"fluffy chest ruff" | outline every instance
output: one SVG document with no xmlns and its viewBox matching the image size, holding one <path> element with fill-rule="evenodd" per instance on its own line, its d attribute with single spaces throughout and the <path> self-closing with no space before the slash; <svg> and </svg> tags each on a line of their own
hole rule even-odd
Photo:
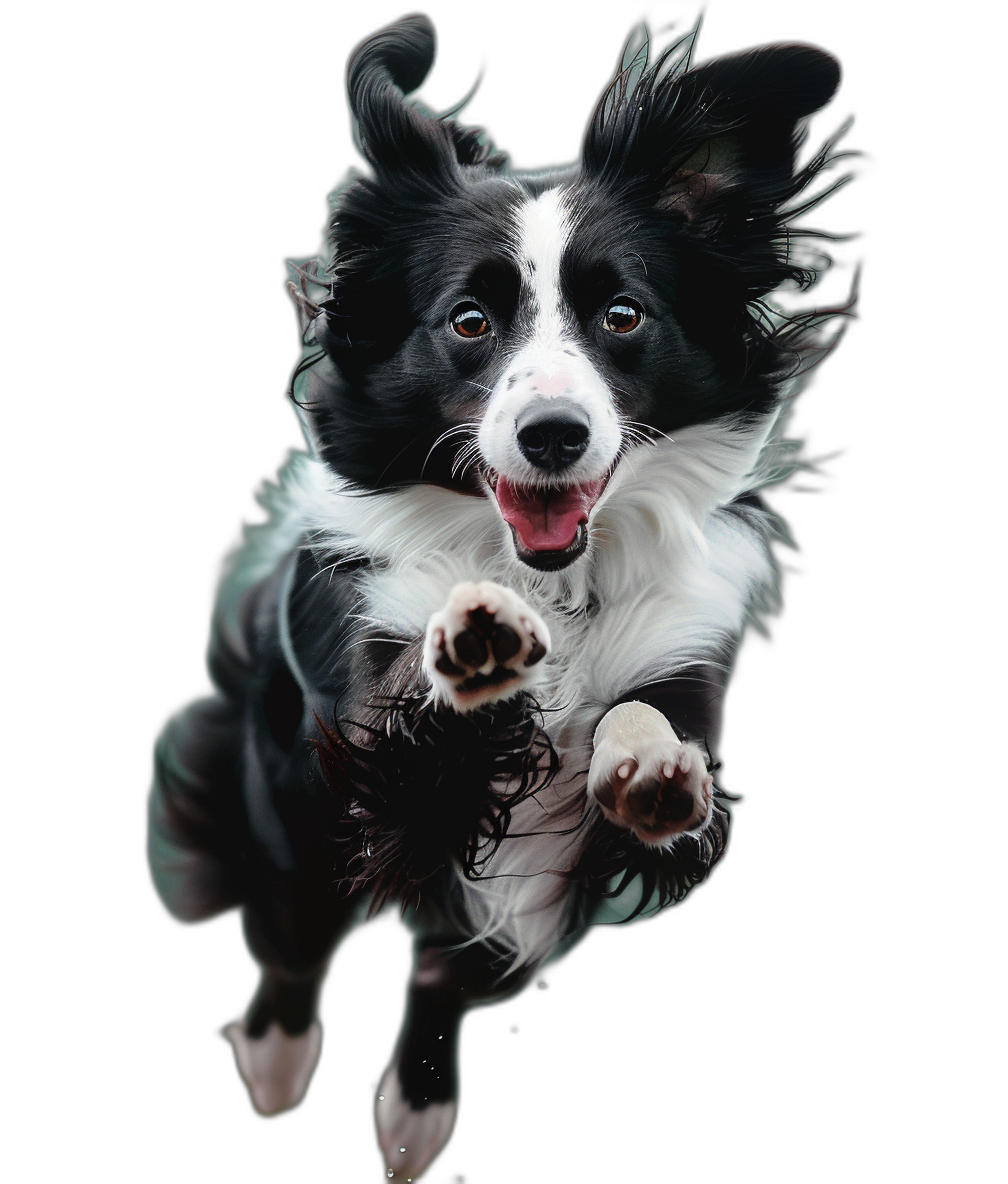
<svg viewBox="0 0 1008 1184">
<path fill-rule="evenodd" d="M 459 876 L 471 927 L 526 961 L 543 957 L 562 930 L 573 894 L 567 874 L 576 865 L 585 843 L 586 786 L 593 730 L 608 707 L 641 687 L 701 667 L 724 666 L 748 619 L 776 596 L 775 569 L 768 545 L 774 525 L 766 510 L 735 499 L 757 486 L 774 465 L 778 449 L 773 416 L 745 427 L 716 423 L 687 428 L 664 440 L 635 447 L 624 459 L 589 518 L 585 558 L 565 571 L 538 572 L 516 558 L 496 501 L 429 485 L 364 495 L 336 477 L 318 460 L 297 453 L 265 496 L 272 520 L 254 533 L 233 579 L 247 583 L 297 542 L 306 540 L 316 555 L 363 561 L 354 578 L 361 606 L 344 644 L 350 648 L 386 638 L 413 656 L 427 622 L 459 582 L 480 577 L 513 589 L 542 615 L 553 641 L 536 693 L 545 730 L 560 759 L 560 771 L 543 791 L 518 803 L 510 814 L 508 834 L 483 863 L 478 878 Z"/>
<path fill-rule="evenodd" d="M 364 605 L 359 622 L 360 634 L 382 631 L 398 639 L 418 638 L 455 583 L 476 579 L 492 580 L 516 591 L 544 617 L 554 641 L 539 699 L 552 718 L 551 732 L 564 744 L 570 728 L 582 735 L 593 714 L 645 681 L 656 681 L 701 662 L 719 659 L 750 617 L 776 595 L 776 571 L 769 548 L 775 521 L 760 505 L 736 500 L 760 487 L 776 469 L 781 443 L 775 434 L 776 413 L 746 426 L 725 422 L 686 427 L 669 438 L 631 449 L 591 514 L 585 559 L 562 571 L 536 572 L 516 557 L 499 510 L 489 497 L 468 496 L 432 484 L 363 494 L 306 455 L 296 454 L 263 499 L 273 516 L 254 538 L 254 552 L 243 565 L 252 577 L 304 537 L 317 553 L 364 559 L 367 565 L 357 578 Z"/>
</svg>

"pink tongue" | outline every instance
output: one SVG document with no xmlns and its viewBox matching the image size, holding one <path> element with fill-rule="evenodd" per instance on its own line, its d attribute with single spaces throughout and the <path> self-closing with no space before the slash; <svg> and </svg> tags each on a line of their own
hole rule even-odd
<svg viewBox="0 0 1008 1184">
<path fill-rule="evenodd" d="M 522 546 L 529 551 L 557 551 L 566 549 L 573 543 L 580 524 L 587 522 L 591 510 L 601 494 L 605 481 L 600 480 L 560 489 L 530 489 L 512 485 L 505 477 L 499 475 L 495 493 L 502 516 L 514 529 Z"/>
</svg>

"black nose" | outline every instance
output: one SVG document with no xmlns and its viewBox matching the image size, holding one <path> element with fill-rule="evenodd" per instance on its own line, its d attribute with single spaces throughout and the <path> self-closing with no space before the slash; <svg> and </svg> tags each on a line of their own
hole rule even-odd
<svg viewBox="0 0 1008 1184">
<path fill-rule="evenodd" d="M 554 401 L 546 408 L 540 404 L 526 409 L 518 418 L 516 425 L 516 439 L 521 452 L 531 464 L 548 471 L 558 471 L 570 466 L 585 453 L 590 439 L 589 418 L 574 404 L 565 399 L 560 406 Z"/>
</svg>

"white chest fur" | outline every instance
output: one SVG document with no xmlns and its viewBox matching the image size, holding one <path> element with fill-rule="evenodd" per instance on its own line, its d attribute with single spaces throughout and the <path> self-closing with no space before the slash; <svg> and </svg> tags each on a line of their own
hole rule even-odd
<svg viewBox="0 0 1008 1184">
<path fill-rule="evenodd" d="M 432 486 L 367 497 L 337 496 L 346 528 L 333 531 L 344 547 L 349 543 L 380 563 L 363 581 L 367 616 L 372 624 L 400 636 L 421 636 L 431 615 L 443 606 L 452 587 L 462 581 L 491 580 L 515 591 L 545 619 L 553 641 L 542 700 L 560 732 L 583 716 L 597 718 L 613 700 L 647 683 L 716 656 L 725 640 L 740 634 L 755 596 L 773 580 L 773 567 L 761 530 L 743 516 L 723 508 L 752 484 L 770 424 L 744 429 L 722 424 L 699 425 L 655 446 L 635 448 L 620 465 L 591 518 L 588 552 L 564 572 L 539 573 L 518 561 L 493 499 L 463 496 Z"/>
<path fill-rule="evenodd" d="M 297 454 L 265 498 L 272 521 L 256 531 L 233 577 L 250 580 L 307 533 L 316 545 L 368 558 L 373 565 L 362 579 L 361 629 L 401 638 L 422 638 L 429 617 L 443 606 L 454 584 L 489 579 L 513 590 L 539 612 L 548 625 L 553 644 L 539 693 L 549 733 L 563 760 L 562 774 L 542 799 L 526 803 L 513 817 L 512 832 L 531 837 L 506 839 L 479 882 L 465 885 L 474 929 L 495 933 L 525 961 L 545 954 L 559 929 L 568 896 L 563 879 L 547 873 L 570 867 L 579 839 L 558 833 L 569 826 L 571 801 L 583 799 L 594 726 L 613 702 L 640 687 L 715 658 L 726 641 L 741 634 L 754 602 L 774 583 L 774 570 L 758 511 L 744 515 L 724 508 L 742 492 L 758 487 L 774 424 L 772 418 L 744 427 L 726 422 L 698 425 L 651 446 L 637 446 L 624 458 L 591 516 L 587 554 L 563 572 L 539 573 L 517 560 L 507 530 L 492 499 L 466 496 L 430 485 L 366 496 L 352 491 L 315 459 Z"/>
</svg>

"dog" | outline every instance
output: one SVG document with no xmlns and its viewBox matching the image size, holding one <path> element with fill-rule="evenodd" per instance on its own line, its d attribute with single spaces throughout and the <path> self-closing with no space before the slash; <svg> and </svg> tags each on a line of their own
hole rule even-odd
<svg viewBox="0 0 1008 1184">
<path fill-rule="evenodd" d="M 333 197 L 329 258 L 291 264 L 304 350 L 289 390 L 310 444 L 262 494 L 268 521 L 251 527 L 226 569 L 215 609 L 208 665 L 218 692 L 171 719 L 156 746 L 148 847 L 156 890 L 175 917 L 195 921 L 237 906 L 262 979 L 244 1018 L 224 1029 L 256 1110 L 275 1115 L 302 1100 L 321 1051 L 318 996 L 331 953 L 352 925 L 395 901 L 416 936 L 403 1030 L 377 1092 L 374 1114 L 388 1179 L 416 1180 L 449 1139 L 458 1106 L 456 1050 L 464 1011 L 519 991 L 543 962 L 565 952 L 595 922 L 632 919 L 683 899 L 725 853 L 729 796 L 714 782 L 724 689 L 744 629 L 778 604 L 774 543 L 784 530 L 758 492 L 795 464 L 781 421 L 809 369 L 829 348 L 819 327 L 844 308 L 785 315 L 766 299 L 786 282 L 809 286 L 816 272 L 796 257 L 794 220 L 815 204 L 808 187 L 837 157 L 831 140 L 803 167 L 795 164 L 806 118 L 829 102 L 840 80 L 836 60 L 816 47 L 774 45 L 694 65 L 694 32 L 654 55 L 645 29 L 636 29 L 592 117 L 577 164 L 532 174 L 512 170 L 482 131 L 409 100 L 434 61 L 434 31 L 425 16 L 410 16 L 371 36 L 348 63 L 348 98 L 369 175 L 353 175 Z"/>
</svg>

